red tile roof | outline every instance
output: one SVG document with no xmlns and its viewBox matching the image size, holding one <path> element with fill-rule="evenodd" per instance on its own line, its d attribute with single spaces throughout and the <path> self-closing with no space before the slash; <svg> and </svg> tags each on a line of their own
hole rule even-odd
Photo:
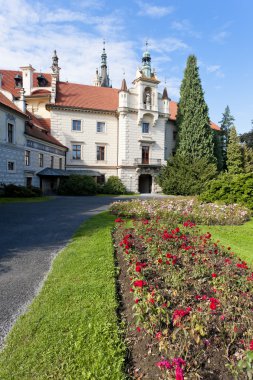
<svg viewBox="0 0 253 380">
<path fill-rule="evenodd" d="M 59 82 L 57 86 L 57 97 L 55 105 L 57 106 L 89 109 L 98 110 L 113 111 L 117 111 L 118 105 L 118 89 L 85 85 L 65 82 Z"/>
<path fill-rule="evenodd" d="M 20 95 L 20 88 L 15 88 L 15 83 L 14 78 L 17 74 L 22 76 L 22 71 L 4 70 L 0 70 L 0 74 L 2 74 L 2 89 L 7 91 L 13 94 L 14 97 L 19 97 Z M 33 74 L 33 85 L 34 87 L 38 87 L 37 80 L 37 76 L 41 73 L 35 72 Z M 51 74 L 46 73 L 42 73 L 44 76 L 46 78 L 48 82 L 47 87 L 51 87 Z"/>
<path fill-rule="evenodd" d="M 51 119 L 47 118 L 41 118 L 36 116 L 32 113 L 28 111 L 26 112 L 32 124 L 42 129 L 44 129 L 49 132 L 50 132 L 51 124 Z"/>
<path fill-rule="evenodd" d="M 35 96 L 33 95 L 39 96 L 43 96 L 47 95 L 48 96 L 52 93 L 48 90 L 44 89 L 40 89 L 38 90 L 32 91 L 32 94 L 30 95 Z"/>
<path fill-rule="evenodd" d="M 37 117 L 33 114 L 31 112 L 27 111 L 27 115 L 29 119 L 26 126 L 26 134 L 30 136 L 62 147 L 66 147 L 50 134 L 51 120 Z"/>
<path fill-rule="evenodd" d="M 170 120 L 176 121 L 174 120 L 176 120 L 178 104 L 176 102 L 172 101 L 171 100 L 169 104 L 170 108 Z M 210 120 L 210 125 L 212 129 L 216 130 L 220 130 L 220 127 L 211 121 Z"/>
<path fill-rule="evenodd" d="M 31 124 L 27 124 L 26 126 L 25 133 L 27 135 L 44 141 L 58 146 L 66 148 L 63 144 L 62 144 L 47 131 L 43 129 L 37 127 Z"/>
<path fill-rule="evenodd" d="M 26 115 L 11 101 L 2 93 L 0 91 L 0 104 L 1 104 L 19 113 L 20 114 L 24 117 L 26 117 Z"/>
</svg>

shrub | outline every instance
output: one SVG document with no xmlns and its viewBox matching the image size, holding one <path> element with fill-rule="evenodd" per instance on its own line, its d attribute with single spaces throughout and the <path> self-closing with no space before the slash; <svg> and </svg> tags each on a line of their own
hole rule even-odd
<svg viewBox="0 0 253 380">
<path fill-rule="evenodd" d="M 58 194 L 63 195 L 92 195 L 96 194 L 96 184 L 93 178 L 89 176 L 84 176 L 78 175 L 72 174 L 74 175 L 71 175 L 67 178 L 63 178 L 60 183 L 59 189 L 58 190 Z"/>
<path fill-rule="evenodd" d="M 175 199 L 153 200 L 134 200 L 127 202 L 115 202 L 110 206 L 110 210 L 114 215 L 135 218 L 145 218 L 149 219 L 156 218 L 160 218 L 164 220 L 168 219 L 177 223 L 181 223 L 190 219 L 195 223 L 213 225 L 239 225 L 250 219 L 250 211 L 245 207 L 234 204 L 227 205 L 208 203 L 202 203 L 193 198 L 191 199 Z"/>
<path fill-rule="evenodd" d="M 42 193 L 40 189 L 35 187 L 30 187 L 18 186 L 13 184 L 9 184 L 4 186 L 4 193 L 3 195 L 7 197 L 25 197 L 23 198 L 32 197 L 38 197 L 42 195 Z"/>
<path fill-rule="evenodd" d="M 220 175 L 217 179 L 209 182 L 206 186 L 205 191 L 201 194 L 199 198 L 207 202 L 221 201 L 227 204 L 230 203 L 238 203 L 246 206 L 251 209 L 253 209 L 253 173 L 249 173 L 245 174 L 236 174 L 238 175 L 224 174 Z"/>
<path fill-rule="evenodd" d="M 214 178 L 217 173 L 216 166 L 215 164 L 211 164 L 204 158 L 191 161 L 190 163 L 188 159 L 176 155 L 176 156 L 167 161 L 167 165 L 163 167 L 157 181 L 160 186 L 165 194 L 186 195 L 194 195 L 199 194 L 202 192 L 205 185 L 209 180 Z"/>
<path fill-rule="evenodd" d="M 116 176 L 110 176 L 104 186 L 103 192 L 109 194 L 125 194 L 126 192 L 126 188 L 120 179 Z"/>
</svg>

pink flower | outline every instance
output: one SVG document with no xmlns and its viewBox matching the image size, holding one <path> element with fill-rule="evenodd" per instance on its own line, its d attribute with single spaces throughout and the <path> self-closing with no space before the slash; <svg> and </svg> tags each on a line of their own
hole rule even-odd
<svg viewBox="0 0 253 380">
<path fill-rule="evenodd" d="M 157 340 L 160 340 L 162 336 L 162 333 L 161 332 L 157 332 L 155 336 Z"/>
<path fill-rule="evenodd" d="M 160 368 L 161 369 L 171 369 L 173 368 L 171 364 L 166 360 L 162 360 L 162 361 L 156 363 L 156 366 Z"/>
</svg>

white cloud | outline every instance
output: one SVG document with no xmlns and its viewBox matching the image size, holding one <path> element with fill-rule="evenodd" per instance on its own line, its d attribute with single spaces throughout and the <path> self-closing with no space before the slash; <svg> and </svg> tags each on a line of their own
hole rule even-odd
<svg viewBox="0 0 253 380">
<path fill-rule="evenodd" d="M 225 76 L 221 69 L 221 66 L 219 65 L 208 65 L 210 66 L 206 66 L 206 69 L 208 73 L 212 73 L 216 75 L 217 77 L 222 78 Z"/>
<path fill-rule="evenodd" d="M 161 39 L 157 40 L 153 39 L 154 38 L 149 39 L 149 45 L 151 46 L 152 50 L 158 53 L 170 53 L 179 50 L 184 50 L 188 48 L 188 45 L 180 39 L 171 37 Z"/>
<path fill-rule="evenodd" d="M 141 1 L 137 1 L 137 3 L 140 9 L 138 14 L 143 16 L 147 16 L 157 18 L 163 17 L 169 14 L 171 14 L 174 10 L 175 9 L 171 6 L 162 6 L 152 5 L 152 4 Z"/>
<path fill-rule="evenodd" d="M 184 19 L 185 20 L 177 21 L 173 21 L 171 25 L 171 28 L 184 35 L 186 35 L 186 34 L 196 38 L 200 38 L 201 36 L 201 34 L 195 31 L 194 30 L 190 22 L 189 21 Z"/>
<path fill-rule="evenodd" d="M 221 31 L 219 32 L 214 34 L 212 38 L 212 40 L 221 44 L 223 44 L 230 35 L 231 34 L 227 31 Z"/>
</svg>

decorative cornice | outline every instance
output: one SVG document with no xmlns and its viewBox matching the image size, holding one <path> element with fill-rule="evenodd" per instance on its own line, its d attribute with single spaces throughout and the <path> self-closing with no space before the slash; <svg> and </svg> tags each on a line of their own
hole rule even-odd
<svg viewBox="0 0 253 380">
<path fill-rule="evenodd" d="M 90 113 L 107 114 L 115 116 L 117 115 L 117 110 L 113 111 L 96 109 L 83 108 L 79 107 L 75 107 L 69 106 L 70 107 L 64 106 L 62 106 L 49 103 L 50 104 L 46 104 L 46 109 L 49 110 L 59 110 L 79 112 Z"/>
</svg>

